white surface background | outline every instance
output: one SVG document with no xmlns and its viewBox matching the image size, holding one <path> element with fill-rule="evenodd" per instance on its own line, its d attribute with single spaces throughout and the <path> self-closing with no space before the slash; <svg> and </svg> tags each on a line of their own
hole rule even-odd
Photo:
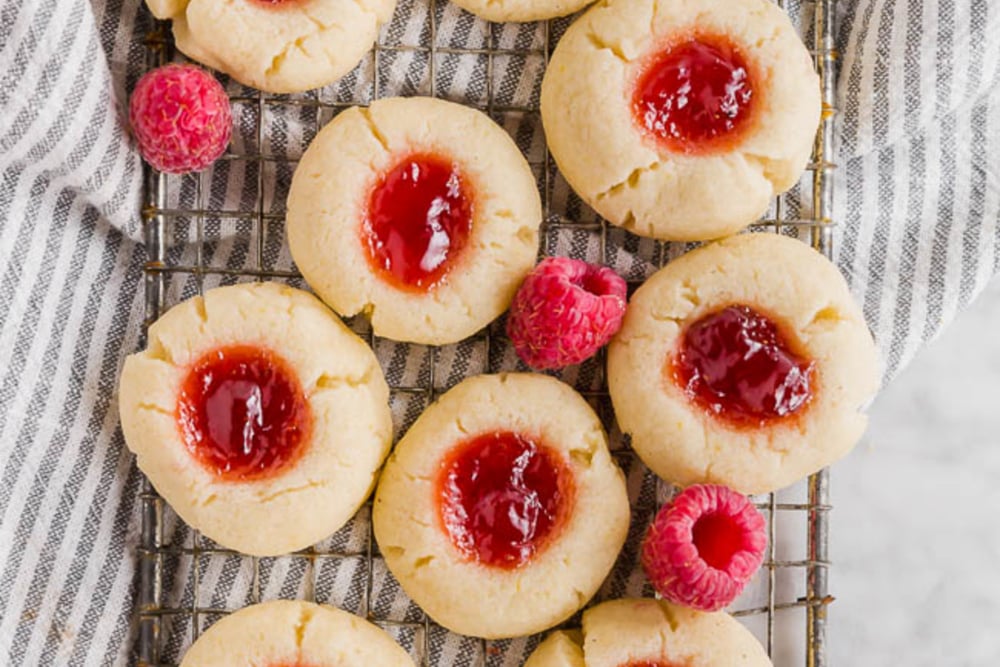
<svg viewBox="0 0 1000 667">
<path fill-rule="evenodd" d="M 838 600 L 832 605 L 828 638 L 832 667 L 1000 666 L 1000 282 L 995 280 L 982 297 L 884 390 L 872 407 L 869 433 L 855 451 L 833 469 L 831 536 L 831 590 Z"/>
</svg>

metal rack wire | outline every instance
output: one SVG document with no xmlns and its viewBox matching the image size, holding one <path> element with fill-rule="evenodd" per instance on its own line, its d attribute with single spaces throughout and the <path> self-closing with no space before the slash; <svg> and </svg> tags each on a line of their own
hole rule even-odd
<svg viewBox="0 0 1000 667">
<path fill-rule="evenodd" d="M 571 197 L 553 197 L 566 189 L 541 140 L 536 90 L 520 97 L 499 91 L 494 75 L 532 61 L 543 69 L 565 21 L 538 24 L 528 39 L 503 33 L 503 26 L 476 21 L 484 44 L 469 48 L 438 44 L 438 25 L 445 0 L 402 0 L 411 4 L 430 3 L 418 40 L 390 39 L 386 28 L 370 55 L 365 89 L 333 97 L 322 91 L 302 96 L 275 96 L 236 87 L 231 102 L 254 111 L 247 151 L 234 150 L 222 160 L 249 164 L 246 203 L 231 211 L 213 201 L 210 176 L 203 174 L 183 183 L 147 168 L 143 218 L 148 259 L 144 271 L 147 326 L 179 298 L 174 282 L 184 283 L 188 292 L 204 290 L 206 281 L 282 280 L 301 285 L 293 266 L 271 261 L 282 240 L 283 211 L 275 207 L 276 185 L 289 177 L 296 158 L 264 152 L 268 112 L 291 109 L 306 114 L 315 131 L 341 109 L 392 94 L 441 94 L 449 59 L 468 59 L 484 85 L 460 99 L 490 114 L 516 136 L 538 178 L 544 206 L 543 254 L 583 253 L 605 262 L 623 247 L 646 254 L 654 270 L 683 249 L 639 240 L 609 226 Z M 175 665 L 183 651 L 212 620 L 239 607 L 270 597 L 295 597 L 336 603 L 369 618 L 393 634 L 423 667 L 451 665 L 512 665 L 537 639 L 494 642 L 451 636 L 396 593 L 389 601 L 375 582 L 387 577 L 371 533 L 369 505 L 333 538 L 305 551 L 276 559 L 245 557 L 217 546 L 182 525 L 147 481 L 141 493 L 141 533 L 138 554 L 139 581 L 135 612 L 137 625 L 136 662 L 142 667 Z M 758 497 L 757 504 L 768 519 L 770 539 L 764 567 L 734 612 L 756 632 L 777 664 L 825 665 L 826 608 L 832 598 L 828 595 L 828 474 L 824 470 L 789 492 Z M 828 255 L 832 248 L 832 150 L 835 110 L 834 0 L 805 3 L 786 0 L 812 49 L 822 86 L 824 111 L 811 163 L 794 206 L 781 197 L 757 228 L 796 235 Z M 477 347 L 481 367 L 443 374 L 439 361 L 448 351 L 429 347 L 417 373 L 388 374 L 400 432 L 439 392 L 470 374 L 511 370 L 501 326 L 492 326 L 460 345 Z M 609 430 L 615 456 L 627 473 L 634 510 L 631 544 L 672 490 L 645 471 L 615 427 L 603 375 L 603 358 L 566 379 L 594 404 Z M 650 592 L 636 574 L 635 553 L 625 553 L 598 597 Z M 239 262 L 220 260 L 212 250 L 211 226 L 224 217 L 234 225 L 245 258 Z M 427 60 L 421 86 L 406 79 L 386 81 L 385 62 L 406 55 Z M 170 59 L 169 27 L 158 23 L 147 35 L 148 66 L 156 66 Z M 245 591 L 239 605 L 212 593 L 220 578 L 243 578 Z M 359 319 L 349 322 L 378 351 L 385 346 Z M 799 628 L 790 650 L 778 626 Z M 412 355 L 412 347 L 392 343 L 395 354 Z M 177 189 L 187 187 L 190 197 L 177 197 Z M 326 593 L 332 588 L 342 592 L 333 600 Z M 630 287 L 641 282 L 641 276 L 631 275 Z M 270 584 L 285 580 L 276 592 Z"/>
</svg>

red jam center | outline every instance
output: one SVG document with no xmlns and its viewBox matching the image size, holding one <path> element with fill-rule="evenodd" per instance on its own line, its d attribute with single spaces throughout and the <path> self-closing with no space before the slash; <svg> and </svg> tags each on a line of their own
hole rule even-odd
<svg viewBox="0 0 1000 667">
<path fill-rule="evenodd" d="M 380 177 L 370 194 L 363 235 L 370 262 L 385 277 L 398 287 L 420 290 L 430 289 L 443 278 L 465 246 L 471 231 L 472 219 L 472 201 L 467 184 L 456 166 L 449 161 L 433 154 L 409 155 Z"/>
<path fill-rule="evenodd" d="M 710 567 L 722 570 L 727 568 L 733 556 L 742 549 L 744 533 L 732 518 L 723 514 L 705 514 L 696 521 L 692 529 L 692 541 L 700 556 Z"/>
<path fill-rule="evenodd" d="M 805 406 L 812 398 L 812 363 L 794 353 L 774 321 L 747 306 L 733 305 L 705 316 L 687 327 L 673 363 L 673 377 L 686 391 L 690 398 L 713 413 L 741 426 L 763 426 L 766 422 L 791 415 Z"/>
<path fill-rule="evenodd" d="M 225 480 L 255 480 L 276 474 L 296 461 L 301 454 L 311 425 L 311 414 L 303 392 L 295 374 L 282 359 L 269 350 L 251 345 L 235 345 L 217 349 L 201 357 L 190 369 L 182 385 L 178 399 L 177 416 L 183 439 L 191 452 L 205 467 Z"/>
<path fill-rule="evenodd" d="M 686 153 L 696 153 L 728 149 L 738 141 L 752 114 L 753 83 L 747 63 L 738 50 L 726 39 L 719 37 L 697 37 L 674 44 L 650 59 L 639 76 L 633 94 L 633 109 L 637 123 L 670 150 Z"/>
<path fill-rule="evenodd" d="M 495 432 L 475 437 L 460 444 L 451 451 L 443 462 L 438 481 L 440 518 L 452 542 L 466 557 L 486 565 L 507 569 L 517 568 L 528 561 L 554 538 L 569 512 L 574 493 L 572 475 L 558 454 L 522 435 L 510 432 Z"/>
<path fill-rule="evenodd" d="M 647 661 L 631 661 L 621 666 L 622 667 L 686 667 L 677 663 L 664 661 L 660 660 L 656 661 Z"/>
</svg>

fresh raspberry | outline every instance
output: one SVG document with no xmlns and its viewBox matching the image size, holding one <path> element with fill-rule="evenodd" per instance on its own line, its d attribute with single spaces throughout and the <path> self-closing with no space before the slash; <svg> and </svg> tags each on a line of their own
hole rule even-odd
<svg viewBox="0 0 1000 667">
<path fill-rule="evenodd" d="M 596 353 L 620 329 L 625 309 L 627 288 L 624 280 L 609 268 L 563 257 L 551 257 L 543 260 L 525 279 L 514 298 L 508 319 L 507 332 L 519 357 L 533 369 L 551 369 L 579 363 Z"/>
<path fill-rule="evenodd" d="M 130 122 L 138 141 L 140 151 L 145 160 L 159 171 L 181 174 L 204 169 L 220 157 L 228 145 L 232 131 L 232 118 L 229 100 L 224 90 L 211 74 L 193 65 L 169 64 L 146 73 L 138 82 L 130 100 Z"/>
<path fill-rule="evenodd" d="M 659 594 L 667 600 L 704 611 L 716 611 L 730 604 L 739 594 L 761 565 L 767 543 L 766 520 L 747 497 L 723 485 L 694 485 L 685 489 L 661 509 L 649 529 L 642 546 L 641 561 L 646 574 Z"/>
</svg>

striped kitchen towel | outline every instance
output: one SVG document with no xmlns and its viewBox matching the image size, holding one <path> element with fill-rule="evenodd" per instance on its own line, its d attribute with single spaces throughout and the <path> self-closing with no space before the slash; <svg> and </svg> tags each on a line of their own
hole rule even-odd
<svg viewBox="0 0 1000 667">
<path fill-rule="evenodd" d="M 0 0 L 0 454 L 0 665 L 128 665 L 134 638 L 131 616 L 140 476 L 121 440 L 114 394 L 122 357 L 137 347 L 142 321 L 141 166 L 123 127 L 123 102 L 144 67 L 143 35 L 152 27 L 138 0 Z M 862 304 L 886 361 L 886 377 L 894 375 L 979 292 L 1000 266 L 1000 180 L 994 163 L 1000 137 L 1000 5 L 983 0 L 855 0 L 840 3 L 843 68 L 838 91 L 842 116 L 836 206 L 838 217 L 837 260 Z M 178 178 L 170 205 L 225 210 L 254 208 L 262 182 L 266 211 L 280 214 L 290 172 L 286 165 L 229 160 L 201 178 Z M 493 86 L 485 85 L 486 71 L 446 55 L 438 65 L 437 91 L 458 99 L 482 99 L 488 89 L 510 103 L 536 102 L 539 63 L 496 59 Z M 379 61 L 380 94 L 427 93 L 426 57 L 407 51 L 387 51 Z M 207 217 L 205 251 L 213 262 L 240 269 L 254 260 L 239 220 Z M 293 116 L 270 118 L 266 150 L 295 158 L 320 120 L 305 106 Z M 479 47 L 487 40 L 483 23 L 438 0 L 437 38 L 457 47 Z M 401 0 L 396 16 L 383 32 L 383 43 L 414 43 L 427 38 L 427 0 Z M 612 232 L 607 257 L 632 278 L 652 271 L 649 244 Z M 257 137 L 254 104 L 238 110 L 234 152 L 253 150 Z M 540 32 L 533 26 L 507 26 L 496 33 L 501 46 L 522 48 L 538 43 Z M 335 95 L 355 96 L 370 83 L 375 63 L 367 63 L 333 87 Z M 420 374 L 422 365 L 391 346 L 381 356 L 390 375 Z M 241 595 L 239 569 L 212 574 L 222 605 Z M 557 184 L 552 205 L 577 220 L 591 216 L 565 187 Z M 190 221 L 178 220 L 172 228 L 174 260 L 189 258 Z M 264 258 L 278 268 L 291 265 L 278 232 L 263 241 Z M 554 239 L 550 250 L 590 257 L 593 240 Z M 527 152 L 539 150 L 541 137 L 530 128 L 517 138 Z M 468 355 L 438 359 L 452 370 L 469 365 Z M 194 283 L 172 284 L 175 300 L 192 292 Z M 810 5 L 787 0 L 791 12 L 808 17 Z M 391 587 L 383 604 L 396 604 Z"/>
<path fill-rule="evenodd" d="M 842 237 L 837 246 L 837 262 L 851 282 L 885 358 L 888 378 L 894 375 L 975 297 L 1000 268 L 1000 173 L 995 156 L 1000 144 L 1000 5 L 983 0 L 862 0 L 848 5 L 841 21 L 843 64 L 839 82 L 839 104 L 842 110 L 840 158 L 843 168 L 837 188 L 836 210 L 844 223 Z"/>
</svg>

